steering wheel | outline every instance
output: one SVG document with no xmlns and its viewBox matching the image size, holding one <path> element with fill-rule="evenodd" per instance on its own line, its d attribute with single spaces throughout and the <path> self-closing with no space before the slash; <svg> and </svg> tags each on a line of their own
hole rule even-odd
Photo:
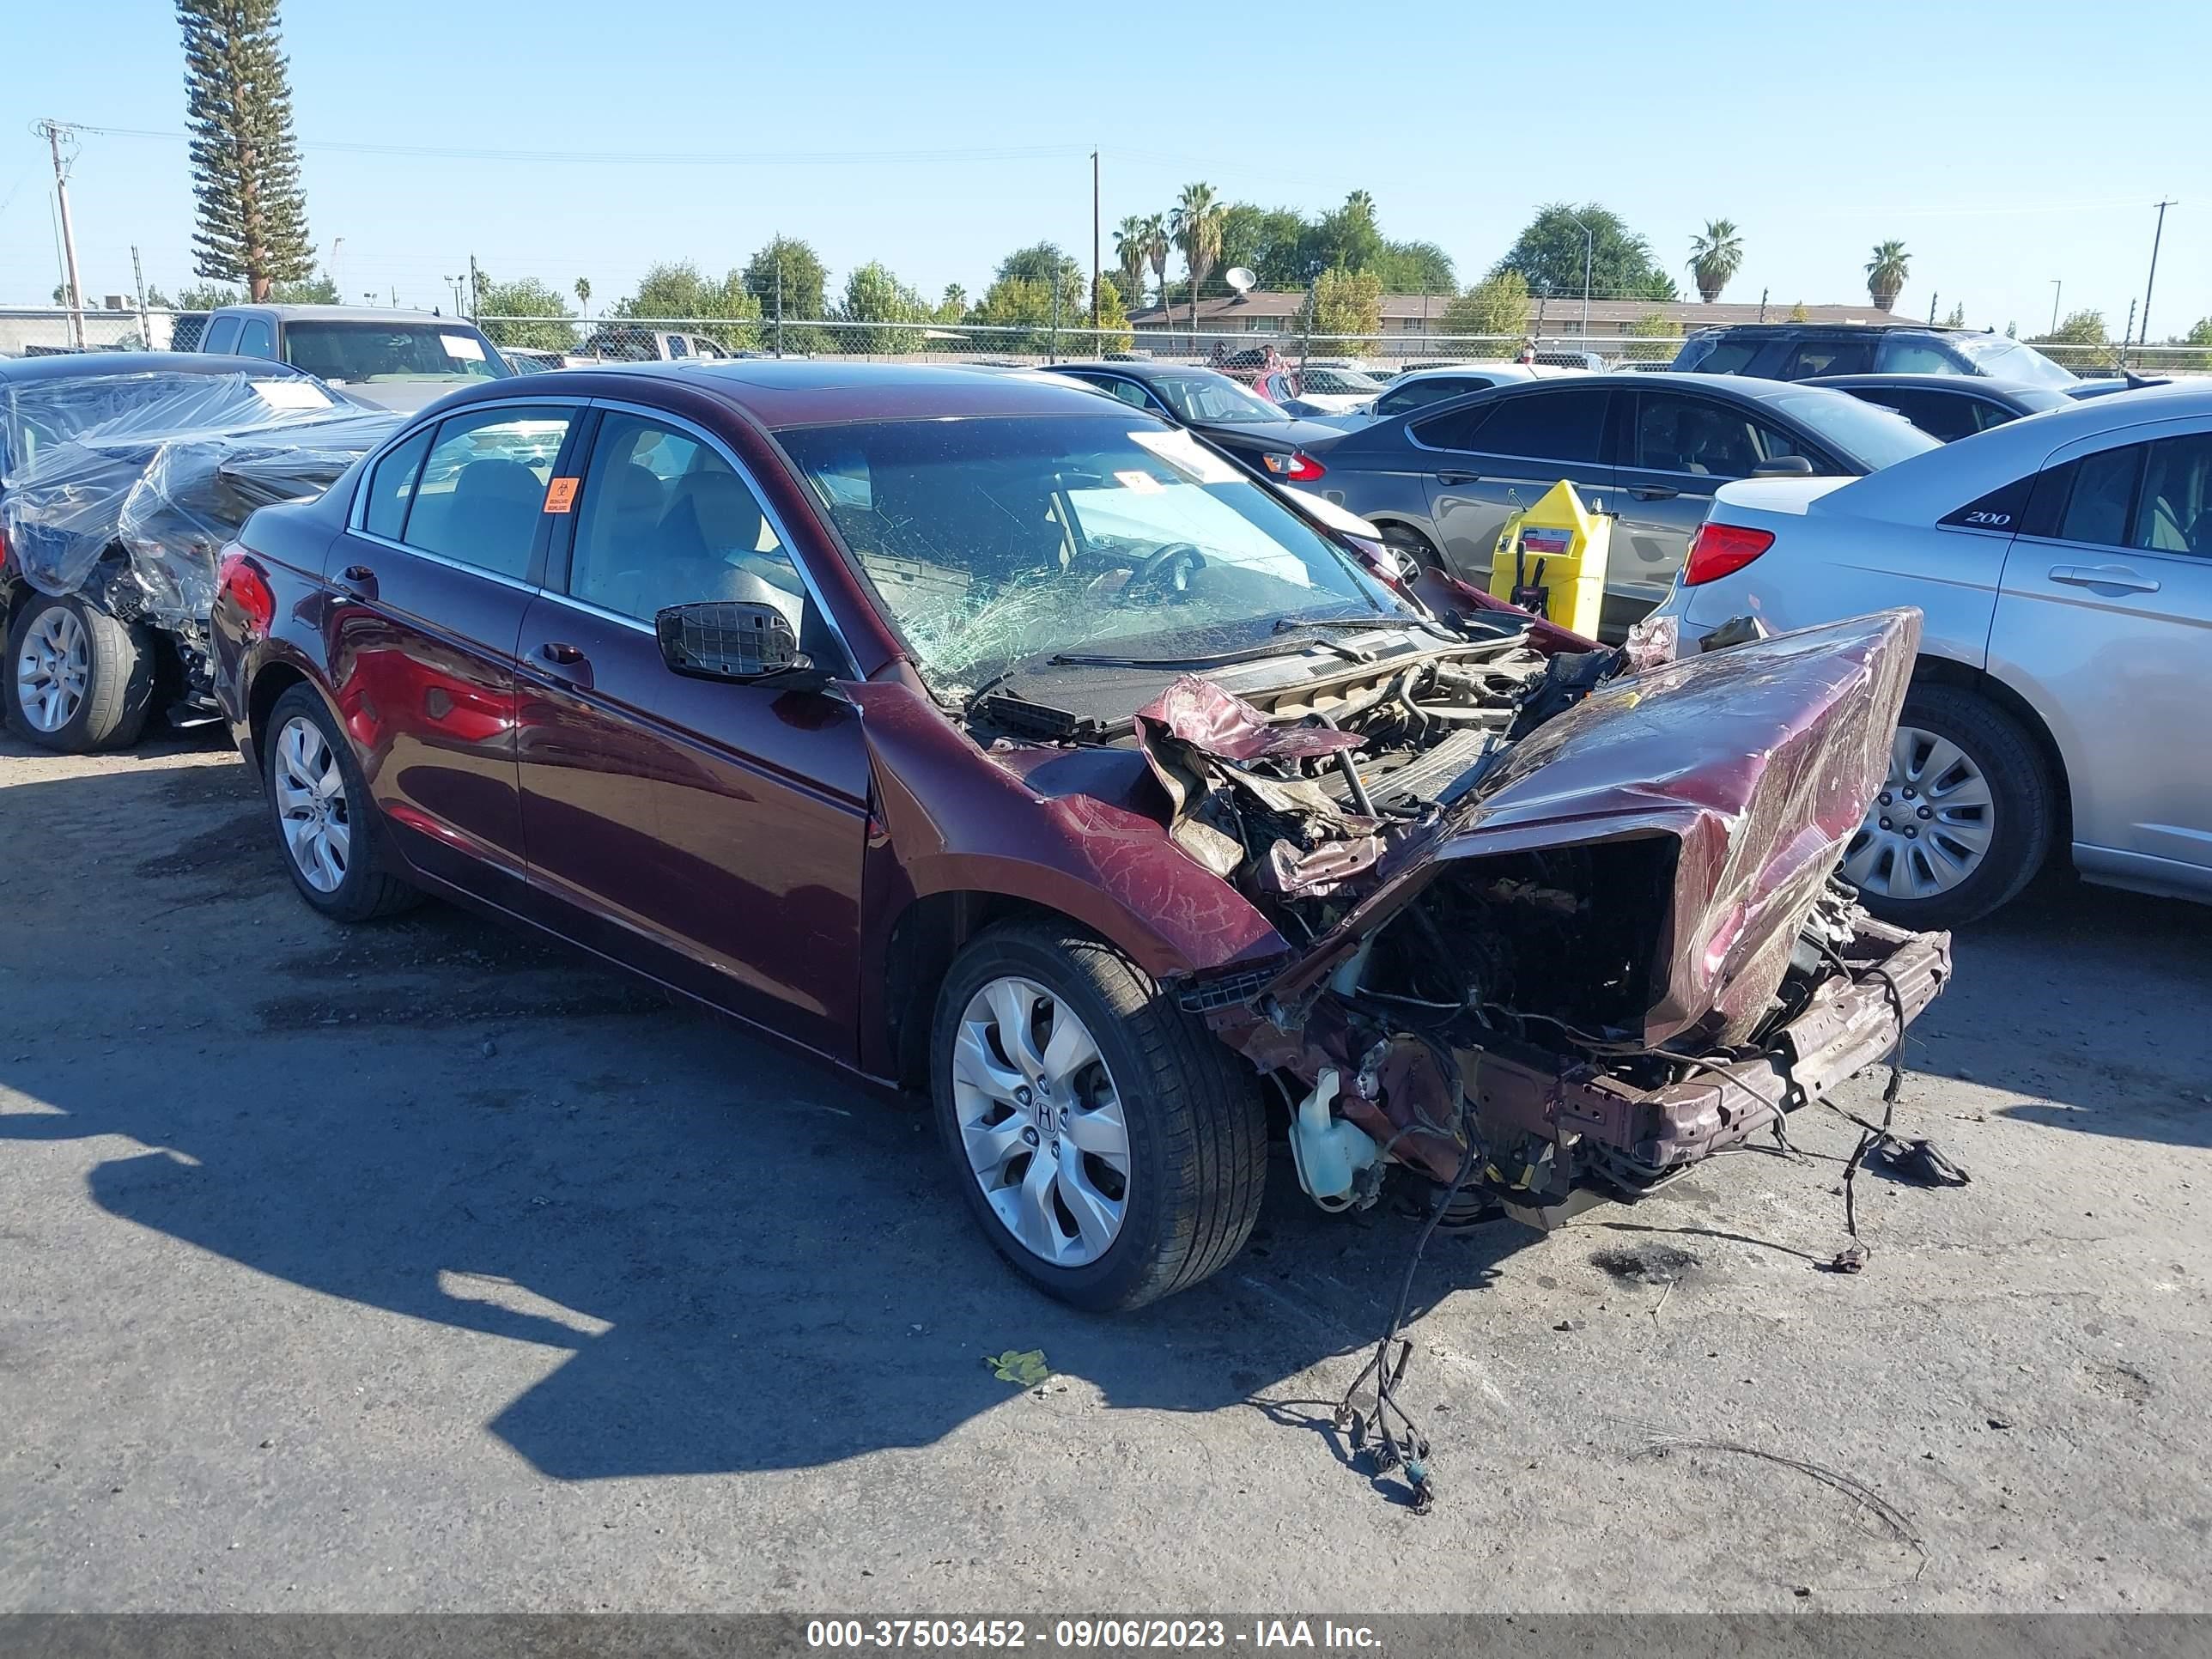
<svg viewBox="0 0 2212 1659">
<path fill-rule="evenodd" d="M 1208 561 L 1196 545 L 1186 541 L 1164 545 L 1139 564 L 1120 592 L 1126 601 L 1158 585 L 1170 572 L 1180 572 L 1167 591 L 1183 592 L 1186 576 L 1205 568 Z"/>
</svg>

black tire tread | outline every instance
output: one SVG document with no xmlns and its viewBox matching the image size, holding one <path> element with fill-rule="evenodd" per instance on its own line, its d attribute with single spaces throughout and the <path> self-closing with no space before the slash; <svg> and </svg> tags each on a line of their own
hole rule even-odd
<svg viewBox="0 0 2212 1659">
<path fill-rule="evenodd" d="M 1015 939 L 1057 956 L 1084 979 L 1124 1026 L 1148 1073 L 1135 1085 L 1144 1090 L 1154 1133 L 1162 1143 L 1164 1166 L 1180 1174 L 1178 1188 L 1158 1196 L 1170 1230 L 1134 1282 L 1108 1301 L 1085 1301 L 1097 1310 L 1127 1311 L 1190 1287 L 1224 1268 L 1246 1243 L 1261 1209 L 1267 1166 L 1266 1118 L 1255 1079 L 1197 1018 L 1177 1006 L 1170 995 L 1124 954 L 1093 935 L 1045 921 L 1018 919 L 987 930 L 969 946 Z"/>
<path fill-rule="evenodd" d="M 7 710 L 20 733 L 35 744 L 64 752 L 91 753 L 127 748 L 139 740 L 151 713 L 153 698 L 153 647 L 144 626 L 126 624 L 80 599 L 59 599 L 40 595 L 24 604 L 6 635 Z M 90 680 L 87 697 L 76 715 L 57 733 L 38 732 L 21 714 L 14 688 L 14 661 L 35 617 L 47 610 L 64 605 L 74 611 L 88 639 Z"/>
</svg>

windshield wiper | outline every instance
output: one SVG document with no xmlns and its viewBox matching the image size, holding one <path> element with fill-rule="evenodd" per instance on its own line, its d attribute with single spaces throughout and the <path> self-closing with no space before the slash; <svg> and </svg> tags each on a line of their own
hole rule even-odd
<svg viewBox="0 0 2212 1659">
<path fill-rule="evenodd" d="M 1323 629 L 1423 629 L 1447 638 L 1452 637 L 1449 630 L 1431 619 L 1417 616 L 1376 615 L 1356 615 L 1340 617 L 1282 617 L 1274 623 L 1273 630 L 1276 635 Z"/>
<path fill-rule="evenodd" d="M 1049 658 L 1050 665 L 1062 666 L 1196 668 L 1227 665 L 1283 654 L 1289 641 L 1278 638 L 1269 642 L 1216 653 L 1176 657 L 1060 653 Z M 1357 663 L 1367 660 L 1366 654 L 1316 635 L 1295 642 L 1325 648 Z"/>
</svg>

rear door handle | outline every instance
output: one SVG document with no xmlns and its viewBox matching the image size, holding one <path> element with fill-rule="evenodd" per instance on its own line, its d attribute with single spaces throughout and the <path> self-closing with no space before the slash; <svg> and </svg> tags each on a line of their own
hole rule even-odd
<svg viewBox="0 0 2212 1659">
<path fill-rule="evenodd" d="M 1629 493 L 1634 500 L 1646 501 L 1665 501 L 1679 499 L 1680 493 L 1678 489 L 1662 487 L 1630 487 Z"/>
<path fill-rule="evenodd" d="M 550 678 L 580 689 L 589 690 L 593 686 L 592 669 L 588 657 L 579 647 L 563 642 L 546 642 L 537 648 L 536 657 Z"/>
<path fill-rule="evenodd" d="M 1449 485 L 1461 485 L 1476 483 L 1481 481 L 1480 475 L 1474 472 L 1459 471 L 1442 471 L 1434 475 L 1439 483 Z"/>
<path fill-rule="evenodd" d="M 2106 588 L 2146 593 L 2160 592 L 2160 583 L 2156 580 L 2144 577 L 2130 568 L 2115 566 L 2061 566 L 2052 568 L 2049 573 L 2051 581 L 2074 586 Z"/>
<path fill-rule="evenodd" d="M 378 590 L 377 576 L 373 568 L 362 563 L 347 566 L 341 573 L 341 585 L 352 592 L 365 599 L 375 599 Z"/>
</svg>

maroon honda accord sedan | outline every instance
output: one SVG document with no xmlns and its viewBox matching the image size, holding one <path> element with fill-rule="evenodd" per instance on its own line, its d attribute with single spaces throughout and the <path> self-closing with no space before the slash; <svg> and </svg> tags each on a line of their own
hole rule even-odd
<svg viewBox="0 0 2212 1659">
<path fill-rule="evenodd" d="M 1372 1204 L 1389 1170 L 1529 1212 L 1663 1182 L 1883 1054 L 1948 976 L 1948 941 L 1869 920 L 1834 873 L 1885 765 L 1918 618 L 1897 611 L 1668 664 L 1595 647 L 1457 589 L 1417 599 L 1385 556 L 1175 428 L 1048 377 L 902 366 L 750 362 L 557 373 L 464 390 L 423 412 L 315 501 L 262 509 L 227 552 L 214 623 L 218 690 L 300 896 L 327 917 L 362 923 L 434 893 L 554 933 L 872 1081 L 929 1093 L 965 1200 L 1006 1259 L 1054 1293 L 1087 1308 L 1128 1308 L 1198 1281 L 1235 1255 L 1259 1211 L 1271 1135 L 1287 1142 L 1287 1173 L 1328 1209 Z"/>
</svg>

